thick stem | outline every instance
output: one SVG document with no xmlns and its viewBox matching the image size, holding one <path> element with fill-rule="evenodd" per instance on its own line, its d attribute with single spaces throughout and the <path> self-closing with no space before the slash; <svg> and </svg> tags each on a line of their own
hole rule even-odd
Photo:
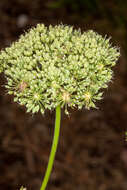
<svg viewBox="0 0 127 190">
<path fill-rule="evenodd" d="M 54 161 L 55 155 L 57 148 L 59 138 L 60 130 L 61 113 L 61 109 L 60 106 L 57 106 L 56 109 L 56 114 L 55 123 L 55 127 L 53 141 L 50 154 L 47 168 L 42 184 L 40 190 L 45 190 L 46 187 L 50 176 Z"/>
</svg>

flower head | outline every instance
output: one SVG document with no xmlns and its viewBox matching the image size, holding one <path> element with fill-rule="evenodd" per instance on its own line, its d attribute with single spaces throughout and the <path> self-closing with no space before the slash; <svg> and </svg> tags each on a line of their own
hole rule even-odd
<svg viewBox="0 0 127 190">
<path fill-rule="evenodd" d="M 105 38 L 91 30 L 83 33 L 79 30 L 74 30 L 73 27 L 61 25 L 45 27 L 43 24 L 38 24 L 37 27 L 33 28 L 27 33 L 21 36 L 18 41 L 14 43 L 3 51 L 1 51 L 0 58 L 0 64 L 5 73 L 7 80 L 7 85 L 6 85 L 9 94 L 14 94 L 15 98 L 14 100 L 27 107 L 27 112 L 31 111 L 34 113 L 40 111 L 44 113 L 45 109 L 53 109 L 60 104 L 62 108 L 65 104 L 69 107 L 76 107 L 80 109 L 84 106 L 87 108 L 95 107 L 95 101 L 102 98 L 102 89 L 107 87 L 107 83 L 112 79 L 112 68 L 116 63 L 120 54 L 118 48 L 111 46 L 109 39 Z"/>
</svg>

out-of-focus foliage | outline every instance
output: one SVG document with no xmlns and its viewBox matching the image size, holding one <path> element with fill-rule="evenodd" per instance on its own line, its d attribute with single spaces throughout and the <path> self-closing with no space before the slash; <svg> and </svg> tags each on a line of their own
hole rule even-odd
<svg viewBox="0 0 127 190">
<path fill-rule="evenodd" d="M 86 16 L 88 17 L 92 16 L 96 16 L 99 18 L 105 18 L 110 20 L 113 24 L 121 26 L 125 26 L 125 24 L 127 21 L 127 13 L 126 9 L 127 5 L 127 1 L 115 0 L 110 1 L 94 0 L 54 0 L 52 1 L 47 3 L 47 6 L 50 8 L 55 9 L 62 8 L 62 7 L 68 10 L 69 10 L 69 12 L 82 16 Z"/>
<path fill-rule="evenodd" d="M 50 8 L 54 8 L 54 9 L 62 7 L 65 7 L 69 9 L 74 12 L 77 12 L 82 11 L 82 13 L 85 8 L 88 14 L 89 10 L 90 12 L 94 12 L 98 10 L 99 9 L 98 5 L 98 1 L 100 0 L 92 0 L 92 2 L 88 0 L 58 0 L 60 1 L 55 1 L 48 3 L 48 5 Z"/>
</svg>

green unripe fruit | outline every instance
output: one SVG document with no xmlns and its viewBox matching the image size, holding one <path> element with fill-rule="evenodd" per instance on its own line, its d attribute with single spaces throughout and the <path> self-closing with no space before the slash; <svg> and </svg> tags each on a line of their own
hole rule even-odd
<svg viewBox="0 0 127 190">
<path fill-rule="evenodd" d="M 40 111 L 44 114 L 45 108 L 50 110 L 55 108 L 59 105 L 67 107 L 76 107 L 80 109 L 84 106 L 87 108 L 95 107 L 95 102 L 102 98 L 102 89 L 107 87 L 107 83 L 112 79 L 112 68 L 116 63 L 120 54 L 118 48 L 112 47 L 108 39 L 102 37 L 102 36 L 91 30 L 83 33 L 79 30 L 75 30 L 71 27 L 62 25 L 45 27 L 43 24 L 38 24 L 37 27 L 33 28 L 27 33 L 21 36 L 19 40 L 3 51 L 1 51 L 0 58 L 0 71 L 4 71 L 7 79 L 7 83 L 6 87 L 9 94 L 13 94 L 15 96 L 14 101 L 26 106 L 28 112 L 31 111 L 34 113 Z"/>
</svg>

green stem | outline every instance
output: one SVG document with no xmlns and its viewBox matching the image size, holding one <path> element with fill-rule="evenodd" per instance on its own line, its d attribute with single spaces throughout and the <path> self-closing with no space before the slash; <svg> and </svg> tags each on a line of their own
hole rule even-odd
<svg viewBox="0 0 127 190">
<path fill-rule="evenodd" d="M 41 186 L 40 190 L 45 190 L 46 187 L 50 176 L 54 161 L 55 155 L 57 148 L 59 138 L 60 130 L 61 113 L 61 108 L 62 107 L 58 106 L 56 108 L 56 114 L 55 123 L 55 127 L 53 141 L 50 154 L 47 168 L 44 178 L 44 179 Z"/>
</svg>

